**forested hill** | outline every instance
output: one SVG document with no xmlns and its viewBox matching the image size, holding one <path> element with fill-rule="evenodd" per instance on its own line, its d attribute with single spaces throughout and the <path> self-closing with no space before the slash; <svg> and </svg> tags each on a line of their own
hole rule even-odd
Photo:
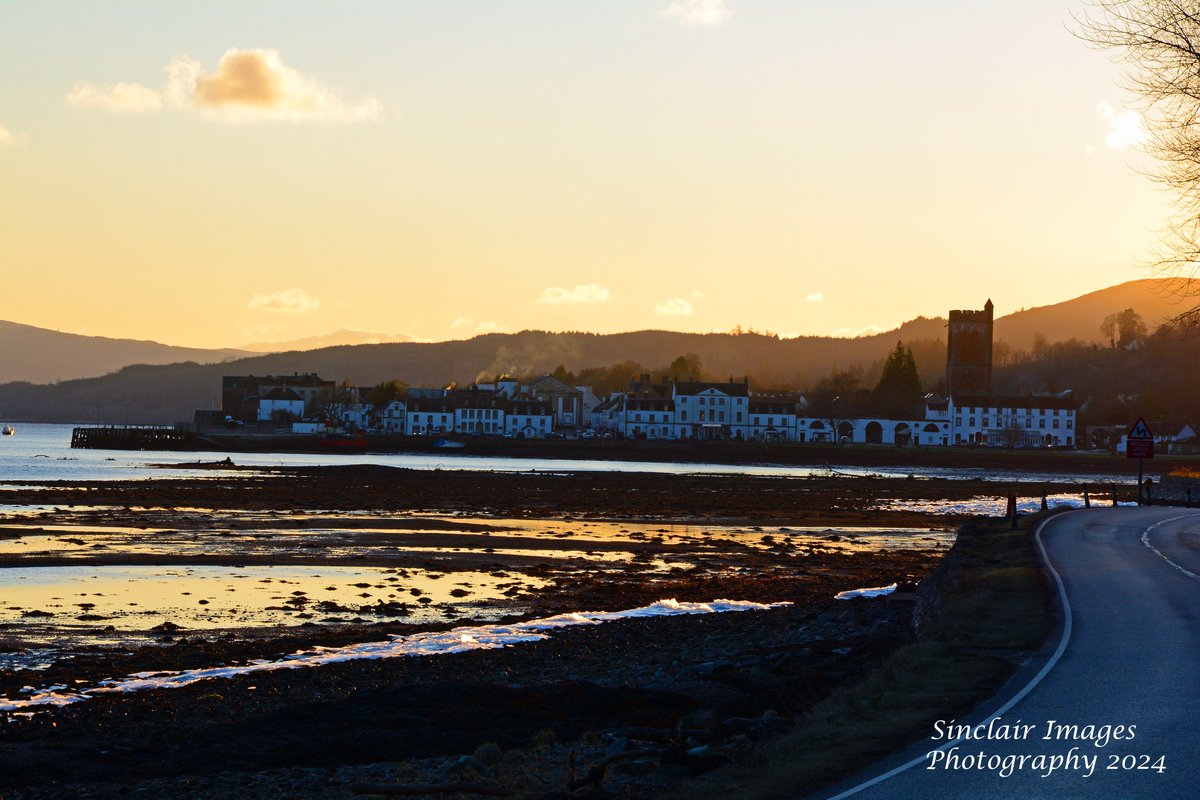
<svg viewBox="0 0 1200 800">
<path fill-rule="evenodd" d="M 530 331 L 512 334 L 486 334 L 469 340 L 433 343 L 400 343 L 332 347 L 311 351 L 268 354 L 219 363 L 187 363 L 152 366 L 131 366 L 105 376 L 46 385 L 0 383 L 0 421 L 41 421 L 163 423 L 191 419 L 193 410 L 219 407 L 222 374 L 284 374 L 314 371 L 326 378 L 365 386 L 396 378 L 417 386 L 438 386 L 492 378 L 501 374 L 529 377 L 553 371 L 560 366 L 577 373 L 587 368 L 623 365 L 613 375 L 664 369 L 681 354 L 697 355 L 705 377 L 718 380 L 749 375 L 755 388 L 792 387 L 806 389 L 835 369 L 860 371 L 861 385 L 873 386 L 885 356 L 901 340 L 912 349 L 925 388 L 934 388 L 943 373 L 945 357 L 945 319 L 917 318 L 889 332 L 857 338 L 805 337 L 786 339 L 754 333 L 695 334 L 664 331 L 643 331 L 608 335 Z M 1134 281 L 1055 305 L 1021 311 L 996 320 L 996 340 L 1009 345 L 996 365 L 1025 363 L 1043 357 L 1035 338 L 1051 343 L 1076 339 L 1091 345 L 1101 343 L 1100 324 L 1106 315 L 1133 307 L 1153 329 L 1157 323 L 1183 310 L 1158 281 Z"/>
<path fill-rule="evenodd" d="M 191 418 L 193 409 L 218 407 L 222 374 L 285 374 L 315 372 L 329 379 L 367 386 L 397 378 L 416 386 L 443 386 L 451 382 L 464 383 L 501 374 L 531 376 L 553 371 L 560 364 L 571 370 L 622 363 L 648 371 L 664 367 L 681 354 L 696 354 L 707 376 L 721 379 L 751 375 L 758 386 L 804 386 L 835 368 L 861 367 L 868 372 L 879 365 L 900 338 L 912 345 L 929 381 L 942 373 L 944 326 L 943 320 L 917 319 L 889 333 L 853 339 L 810 337 L 784 339 L 762 334 L 696 334 L 662 331 L 646 331 L 607 335 L 529 331 L 513 334 L 488 334 L 464 341 L 367 345 L 265 355 L 219 364 L 180 364 L 161 366 L 131 366 L 107 376 L 48 385 L 13 383 L 0 385 L 0 416 L 11 420 L 137 422 L 172 422 Z"/>
<path fill-rule="evenodd" d="M 999 318 L 996 322 L 996 338 L 1016 350 L 1031 350 L 1038 334 L 1049 342 L 1079 339 L 1089 343 L 1106 343 L 1099 330 L 1099 323 L 1109 314 L 1131 308 L 1142 317 L 1151 331 L 1199 302 L 1200 296 L 1194 296 L 1200 289 L 1200 281 L 1192 281 L 1188 284 L 1164 279 L 1144 279 L 1125 283 L 1083 295 L 1061 303 L 1022 310 Z"/>
</svg>

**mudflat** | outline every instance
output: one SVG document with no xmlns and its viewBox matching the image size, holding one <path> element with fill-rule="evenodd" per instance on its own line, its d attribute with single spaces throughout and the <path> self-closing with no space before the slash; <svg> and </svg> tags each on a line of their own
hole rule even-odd
<svg viewBox="0 0 1200 800">
<path fill-rule="evenodd" d="M 466 781 L 528 794 L 562 791 L 592 766 L 625 750 L 676 754 L 618 759 L 591 787 L 628 797 L 654 796 L 685 779 L 746 758 L 789 726 L 789 720 L 910 637 L 908 589 L 935 567 L 972 503 L 997 502 L 1009 487 L 989 482 L 830 476 L 804 478 L 608 473 L 489 473 L 346 467 L 248 471 L 236 477 L 17 486 L 3 491 L 0 529 L 0 695 L 10 702 L 0 729 L 0 786 L 8 797 L 352 797 L 364 782 L 433 784 Z M 442 654 L 340 659 L 297 669 L 237 669 L 314 652 L 444 633 L 475 642 L 506 626 L 578 612 L 638 611 L 629 617 L 550 627 L 499 648 L 463 646 Z M 216 668 L 220 675 L 173 688 L 95 691 L 101 685 L 131 686 L 129 677 Z M 894 584 L 901 590 L 880 599 L 834 600 L 837 592 Z M 712 606 L 663 607 L 662 600 L 703 605 L 720 599 L 765 605 L 735 612 Z M 39 695 L 60 698 L 62 705 L 28 703 Z M 1072 486 L 1045 486 L 1052 495 L 1078 490 Z"/>
</svg>

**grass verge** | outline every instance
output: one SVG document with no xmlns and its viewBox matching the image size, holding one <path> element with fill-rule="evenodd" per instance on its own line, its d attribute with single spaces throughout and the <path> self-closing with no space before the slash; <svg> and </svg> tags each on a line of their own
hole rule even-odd
<svg viewBox="0 0 1200 800">
<path fill-rule="evenodd" d="M 893 652 L 862 679 L 840 688 L 800 717 L 791 732 L 765 747 L 751 763 L 739 767 L 729 776 L 735 788 L 695 783 L 683 788 L 683 797 L 723 796 L 749 800 L 772 800 L 806 795 L 867 767 L 873 760 L 900 749 L 930 732 L 935 721 L 965 714 L 994 693 L 1016 670 L 1020 662 L 1038 648 L 1052 629 L 1051 590 L 1038 569 L 1032 532 L 1040 517 L 1024 521 L 1016 531 L 999 522 L 970 522 L 962 528 L 955 545 L 938 568 L 923 582 L 914 615 L 918 640 Z"/>
</svg>

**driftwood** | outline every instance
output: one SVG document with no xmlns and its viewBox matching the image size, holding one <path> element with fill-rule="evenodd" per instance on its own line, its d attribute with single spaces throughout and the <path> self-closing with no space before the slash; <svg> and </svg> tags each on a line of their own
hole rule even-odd
<svg viewBox="0 0 1200 800">
<path fill-rule="evenodd" d="M 608 732 L 614 736 L 629 739 L 636 739 L 660 741 L 674 741 L 681 742 L 693 737 L 699 741 L 712 740 L 715 734 L 710 730 L 677 727 L 673 728 L 624 727 L 613 729 Z"/>
<path fill-rule="evenodd" d="M 464 782 L 451 782 L 439 784 L 384 784 L 356 783 L 350 788 L 357 795 L 409 796 L 432 795 L 450 793 L 467 793 L 487 796 L 508 797 L 515 795 L 515 791 L 507 788 Z"/>
<path fill-rule="evenodd" d="M 624 760 L 660 757 L 679 752 L 677 750 L 657 749 L 647 749 L 622 752 L 608 757 L 593 766 L 583 778 L 568 782 L 567 787 L 570 792 L 594 784 L 599 784 L 604 778 L 608 767 L 617 762 Z"/>
</svg>

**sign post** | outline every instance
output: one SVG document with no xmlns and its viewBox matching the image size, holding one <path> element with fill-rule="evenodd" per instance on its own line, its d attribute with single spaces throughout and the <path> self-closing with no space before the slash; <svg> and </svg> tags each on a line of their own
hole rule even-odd
<svg viewBox="0 0 1200 800">
<path fill-rule="evenodd" d="M 1140 416 L 1137 421 L 1126 435 L 1127 458 L 1138 458 L 1138 504 L 1143 505 L 1143 471 L 1144 459 L 1154 459 L 1154 438 L 1144 419 Z"/>
</svg>

